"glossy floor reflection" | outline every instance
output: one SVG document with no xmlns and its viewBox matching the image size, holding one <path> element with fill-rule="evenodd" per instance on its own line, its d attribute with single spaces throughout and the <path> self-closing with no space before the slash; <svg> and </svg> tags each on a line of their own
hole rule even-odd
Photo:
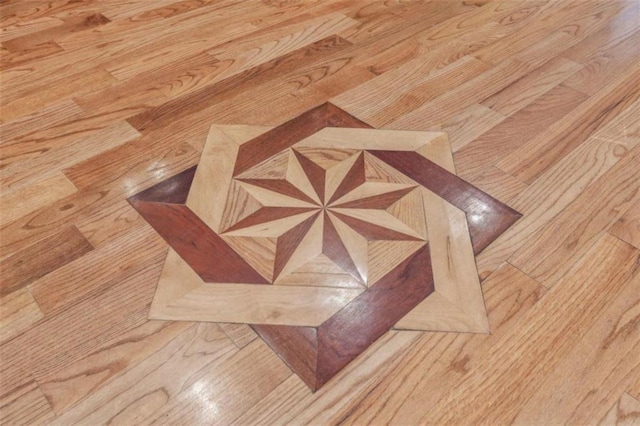
<svg viewBox="0 0 640 426">
<path fill-rule="evenodd" d="M 324 104 L 276 128 L 213 125 L 198 165 L 128 199 L 170 246 L 149 316 L 156 319 L 251 323 L 254 329 L 303 380 L 313 391 L 319 388 L 390 328 L 420 330 L 487 333 L 489 328 L 474 256 L 517 220 L 520 214 L 457 177 L 446 133 L 373 129 L 331 104 Z"/>
</svg>

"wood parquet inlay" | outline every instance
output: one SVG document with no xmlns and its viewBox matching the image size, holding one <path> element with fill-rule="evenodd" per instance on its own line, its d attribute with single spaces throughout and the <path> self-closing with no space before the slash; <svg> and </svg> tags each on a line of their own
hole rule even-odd
<svg viewBox="0 0 640 426">
<path fill-rule="evenodd" d="M 213 125 L 198 165 L 130 198 L 130 203 L 170 245 L 149 316 L 156 319 L 248 323 L 314 392 L 391 328 L 459 332 L 490 332 L 474 257 L 520 217 L 517 212 L 457 177 L 446 132 L 376 130 L 331 104 L 323 104 L 273 129 Z"/>
</svg>

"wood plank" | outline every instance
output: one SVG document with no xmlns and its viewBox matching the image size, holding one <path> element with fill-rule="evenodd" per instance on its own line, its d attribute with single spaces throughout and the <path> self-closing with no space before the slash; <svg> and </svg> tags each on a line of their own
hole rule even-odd
<svg viewBox="0 0 640 426">
<path fill-rule="evenodd" d="M 635 64 L 640 58 L 640 49 L 637 44 L 640 40 L 640 31 L 636 31 L 616 45 L 608 47 L 605 52 L 598 52 L 590 55 L 580 61 L 584 66 L 580 71 L 566 81 L 566 85 L 587 94 L 594 95 L 603 87 L 622 72 Z"/>
<path fill-rule="evenodd" d="M 427 411 L 417 410 L 412 418 L 416 421 L 426 416 L 434 423 L 478 422 L 482 420 L 493 423 L 511 422 L 526 401 L 521 395 L 530 395 L 539 389 L 543 381 L 581 339 L 600 315 L 626 286 L 637 270 L 640 252 L 613 237 L 604 235 L 571 270 L 563 281 L 539 303 L 534 306 L 520 322 L 527 326 L 528 333 L 523 333 L 521 327 L 515 327 L 480 360 L 472 373 L 460 380 L 452 391 L 444 395 L 436 405 Z M 585 279 L 590 281 L 590 286 L 584 286 Z M 450 410 L 453 403 L 457 410 Z M 511 374 L 517 370 L 519 374 Z"/>
<path fill-rule="evenodd" d="M 638 185 L 640 174 L 630 167 L 615 168 L 601 176 L 606 171 L 621 161 L 629 165 L 640 158 L 640 144 L 608 141 L 594 137 L 585 142 L 572 153 L 571 157 L 559 163 L 554 171 L 567 174 L 572 171 L 571 165 L 582 164 L 589 168 L 589 172 L 575 170 L 574 177 L 566 180 L 575 182 L 583 179 L 583 191 L 576 200 L 568 206 L 533 237 L 508 260 L 514 265 L 546 285 L 553 285 L 566 270 L 566 264 L 579 258 L 598 236 L 602 232 L 618 220 L 624 211 L 640 198 L 640 189 Z M 590 186 L 587 178 L 602 176 Z M 616 171 L 624 171 L 620 176 L 615 176 Z M 581 171 L 583 175 L 576 179 Z"/>
<path fill-rule="evenodd" d="M 43 312 L 48 315 L 61 310 L 105 289 L 105 285 L 124 278 L 144 268 L 148 263 L 160 260 L 166 249 L 164 241 L 148 227 L 143 227 L 129 234 L 60 267 L 32 282 L 29 286 L 30 291 L 38 302 Z"/>
<path fill-rule="evenodd" d="M 81 400 L 89 396 L 103 387 L 108 385 L 124 374 L 141 364 L 149 363 L 151 358 L 176 339 L 193 327 L 193 323 L 181 322 L 170 322 L 148 321 L 133 329 L 115 337 L 112 341 L 105 342 L 88 355 L 72 363 L 59 365 L 52 371 L 39 377 L 38 381 L 41 389 L 55 413 L 59 415 L 65 412 Z"/>
<path fill-rule="evenodd" d="M 640 249 L 640 201 L 638 201 L 627 210 L 613 226 L 609 229 L 609 233 L 630 244 Z"/>
<path fill-rule="evenodd" d="M 62 414 L 52 423 L 61 425 L 75 423 L 95 424 L 112 422 L 119 423 L 136 423 L 159 414 L 160 410 L 178 397 L 183 389 L 191 387 L 199 381 L 206 372 L 230 357 L 237 352 L 237 348 L 226 336 L 216 324 L 200 324 L 192 326 L 174 338 L 144 361 L 120 375 Z"/>
<path fill-rule="evenodd" d="M 92 246 L 75 226 L 69 226 L 61 231 L 13 253 L 0 261 L 0 274 L 2 278 L 0 288 L 0 295 L 7 295 L 15 291 L 37 279 L 79 258 L 93 250 Z"/>
<path fill-rule="evenodd" d="M 500 91 L 482 101 L 481 104 L 486 106 L 506 116 L 510 116 L 528 105 L 532 103 L 582 68 L 582 65 L 561 57 L 557 57 Z"/>
<path fill-rule="evenodd" d="M 616 403 L 612 406 L 610 410 L 602 419 L 599 424 L 603 426 L 616 425 L 632 425 L 640 420 L 640 401 L 634 398 L 625 392 Z"/>
<path fill-rule="evenodd" d="M 184 421 L 191 423 L 198 423 L 229 424 L 240 414 L 260 400 L 276 386 L 291 376 L 291 372 L 269 348 L 266 344 L 257 339 L 232 356 L 220 363 L 212 366 L 202 375 L 200 379 L 181 392 L 175 400 L 170 402 L 152 416 L 152 424 L 159 425 Z M 226 408 L 222 410 L 212 410 L 208 400 L 192 398 L 193 392 L 202 392 L 203 388 Z M 247 374 L 238 375 L 236 369 L 240 369 Z"/>
<path fill-rule="evenodd" d="M 240 350 L 246 346 L 258 337 L 254 331 L 247 324 L 220 323 L 219 326 L 223 331 L 236 345 Z"/>
<path fill-rule="evenodd" d="M 613 301 L 608 304 L 597 320 L 578 343 L 562 358 L 553 371 L 544 378 L 540 387 L 534 392 L 527 392 L 526 400 L 513 422 L 523 424 L 539 422 L 547 424 L 588 424 L 594 419 L 602 418 L 606 414 L 609 407 L 616 402 L 617 396 L 631 385 L 635 376 L 640 373 L 640 361 L 637 356 L 640 346 L 640 327 L 637 327 L 637 320 L 640 309 L 640 275 L 636 274 L 636 277 L 623 287 Z"/>
<path fill-rule="evenodd" d="M 31 374 L 37 380 L 61 368 L 72 364 L 106 345 L 123 334 L 147 322 L 148 305 L 153 295 L 161 266 L 160 261 L 148 264 L 144 269 L 107 284 L 104 291 L 93 295 L 66 309 L 46 318 L 28 330 L 0 346 L 0 355 L 3 360 L 0 370 L 3 388 L 12 389 L 27 383 Z M 23 356 L 25 352 L 29 353 L 28 357 Z M 91 317 L 93 321 L 86 320 Z"/>
<path fill-rule="evenodd" d="M 537 135 L 521 148 L 504 158 L 497 166 L 503 170 L 515 176 L 526 183 L 531 183 L 552 166 L 557 163 L 592 134 L 608 124 L 611 120 L 636 101 L 640 95 L 640 87 L 636 83 L 640 77 L 640 65 L 635 65 L 626 71 L 573 111 L 563 120 L 558 122 L 543 132 Z"/>
<path fill-rule="evenodd" d="M 0 219 L 0 226 L 3 226 L 20 218 L 69 196 L 77 192 L 77 188 L 63 173 L 59 172 L 49 177 L 35 182 L 16 191 L 16 190 L 5 192 L 0 196 L 0 204 L 4 205 Z"/>
<path fill-rule="evenodd" d="M 242 424 L 262 424 L 280 421 L 287 423 L 303 423 L 309 421 L 336 423 L 342 421 L 359 423 L 372 422 L 387 422 L 398 410 L 398 404 L 413 390 L 424 398 L 432 399 L 446 392 L 446 385 L 465 371 L 471 356 L 475 361 L 474 351 L 483 341 L 487 349 L 510 327 L 516 325 L 523 314 L 534 305 L 544 292 L 542 287 L 512 267 L 506 266 L 499 271 L 484 284 L 488 311 L 493 335 L 456 334 L 397 332 L 389 332 L 338 375 L 339 379 L 329 383 L 312 396 L 294 384 L 284 384 L 275 389 L 271 394 L 237 420 Z M 415 405 L 411 404 L 402 411 L 415 412 Z M 413 374 L 414 368 L 420 368 L 421 375 Z M 411 386 L 401 387 L 409 381 Z M 425 407 L 428 401 L 421 401 Z M 440 358 L 442 363 L 436 362 Z"/>
<path fill-rule="evenodd" d="M 563 33 L 555 33 L 532 47 L 524 50 L 490 68 L 478 76 L 467 81 L 444 94 L 401 116 L 397 117 L 392 121 L 385 123 L 385 127 L 395 128 L 424 129 L 428 126 L 437 125 L 451 118 L 461 110 L 498 92 L 558 55 L 563 50 L 576 43 L 578 39 Z"/>
<path fill-rule="evenodd" d="M 562 213 L 567 206 L 572 205 L 571 210 L 582 209 L 579 216 L 589 223 L 588 215 L 599 213 L 598 220 L 592 223 L 595 227 L 584 237 L 590 240 L 599 229 L 615 222 L 638 194 L 636 172 L 632 164 L 639 161 L 640 149 L 636 148 L 618 162 L 616 156 L 610 151 L 595 157 L 600 159 L 599 167 L 593 167 L 591 163 L 582 163 L 582 167 L 567 167 L 560 163 L 537 181 L 519 194 L 510 204 L 524 213 L 524 218 L 498 238 L 493 245 L 478 256 L 476 260 L 481 276 L 494 269 L 519 249 L 527 250 L 525 244 L 539 232 L 549 235 L 548 225 L 558 214 L 563 214 L 563 221 L 567 218 L 566 213 Z M 562 248 L 554 246 L 569 256 L 568 260 L 575 259 L 571 256 L 581 253 L 586 247 L 577 247 L 573 246 Z M 551 267 L 551 259 L 546 259 L 544 262 L 549 272 L 565 270 Z M 619 203 L 624 211 L 617 212 L 605 202 Z M 582 234 L 571 235 L 563 232 L 561 238 L 581 238 Z M 613 191 L 615 195 L 603 199 L 601 194 L 607 194 Z M 624 189 L 620 193 L 614 190 L 619 186 Z M 592 156 L 599 153 L 587 152 L 583 154 Z M 554 192 L 549 192 L 550 184 L 555 188 Z M 604 148 L 615 148 L 607 143 Z M 563 186 L 558 187 L 559 181 Z"/>
<path fill-rule="evenodd" d="M 441 69 L 433 69 L 431 64 L 419 57 L 389 72 L 385 73 L 350 91 L 344 93 L 332 100 L 336 105 L 354 114 L 376 127 L 381 127 L 397 116 L 407 113 L 419 107 L 423 104 L 445 93 L 455 87 L 487 70 L 488 66 L 472 57 L 467 56 Z"/>
<path fill-rule="evenodd" d="M 141 135 L 126 122 L 121 121 L 112 125 L 100 126 L 97 130 L 88 126 L 79 131 L 71 132 L 58 138 L 50 137 L 42 139 L 37 137 L 32 140 L 18 142 L 1 150 L 6 162 L 0 172 L 0 180 L 4 188 L 8 190 L 16 190 L 35 181 L 54 175 L 59 171 L 135 139 Z"/>
<path fill-rule="evenodd" d="M 17 336 L 31 327 L 45 316 L 29 292 L 26 288 L 21 288 L 11 293 L 0 297 L 0 344 Z"/>
<path fill-rule="evenodd" d="M 42 425 L 49 424 L 55 417 L 55 416 L 45 397 L 34 380 L 15 390 L 9 394 L 4 394 L 0 400 L 0 420 L 3 424 L 20 425 Z"/>
<path fill-rule="evenodd" d="M 563 118 L 588 98 L 585 95 L 577 91 L 560 86 L 551 90 L 529 105 L 518 111 L 455 153 L 454 157 L 459 174 L 464 179 L 472 180 L 499 162 L 507 155 L 516 151 L 530 140 L 556 122 L 563 122 Z"/>
</svg>

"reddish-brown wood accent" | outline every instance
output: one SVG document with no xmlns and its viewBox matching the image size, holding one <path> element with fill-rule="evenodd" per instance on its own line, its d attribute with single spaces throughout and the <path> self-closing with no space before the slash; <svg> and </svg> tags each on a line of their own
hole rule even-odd
<svg viewBox="0 0 640 426">
<path fill-rule="evenodd" d="M 316 389 L 319 388 L 387 331 L 408 312 L 434 291 L 433 278 L 428 244 L 427 244 L 383 277 L 374 285 L 321 325 L 317 333 L 318 344 Z"/>
<path fill-rule="evenodd" d="M 278 277 L 302 240 L 318 217 L 320 213 L 316 213 L 310 217 L 283 234 L 277 239 L 274 266 L 274 280 Z"/>
<path fill-rule="evenodd" d="M 351 127 L 370 128 L 370 126 L 331 104 L 325 103 L 304 113 L 240 146 L 234 170 L 234 177 L 259 163 L 315 133 L 325 127 Z"/>
<path fill-rule="evenodd" d="M 475 254 L 483 249 L 521 217 L 520 213 L 502 203 L 417 153 L 408 151 L 393 151 L 371 150 L 369 152 L 433 192 L 466 213 Z"/>
<path fill-rule="evenodd" d="M 175 204 L 182 204 L 186 203 L 188 193 L 195 175 L 196 166 L 193 166 L 176 175 L 161 182 L 147 189 L 132 196 L 129 200 L 135 200 L 151 202 Z"/>
<path fill-rule="evenodd" d="M 370 288 L 317 328 L 267 325 L 252 325 L 254 329 L 267 343 L 307 385 L 313 391 L 317 390 L 376 340 L 386 332 L 401 318 L 434 291 L 433 281 L 428 244 L 396 267 Z"/>
<path fill-rule="evenodd" d="M 291 369 L 295 373 L 313 390 L 317 390 L 316 383 L 317 355 L 317 328 L 309 327 L 279 326 L 269 325 L 252 325 L 252 327 L 267 344 Z"/>
<path fill-rule="evenodd" d="M 293 150 L 295 156 L 310 182 L 321 202 L 324 204 L 325 181 L 326 175 L 325 171 L 323 168 L 295 150 Z"/>
<path fill-rule="evenodd" d="M 270 283 L 257 272 L 240 256 L 187 207 L 183 205 L 158 203 L 129 199 L 132 205 L 189 265 L 205 282 L 218 282 L 264 284 Z"/>
<path fill-rule="evenodd" d="M 344 270 L 363 283 L 366 281 L 361 275 L 348 252 L 327 213 L 325 211 L 324 216 L 323 241 L 323 253 L 336 264 Z"/>
<path fill-rule="evenodd" d="M 361 185 L 365 182 L 365 174 L 364 153 L 361 152 L 349 171 L 338 187 L 328 201 L 329 204 Z"/>
<path fill-rule="evenodd" d="M 262 207 L 261 209 L 241 220 L 224 231 L 222 232 L 229 232 L 259 224 L 269 222 L 303 213 L 309 212 L 318 209 L 316 208 L 304 208 L 282 207 Z"/>
<path fill-rule="evenodd" d="M 154 129 L 164 127 L 197 111 L 203 110 L 235 95 L 246 91 L 260 83 L 278 78 L 285 73 L 308 63 L 312 63 L 324 57 L 328 51 L 335 52 L 352 45 L 349 41 L 334 35 L 310 44 L 294 51 L 207 86 L 199 90 L 135 115 L 126 120 L 140 132 L 146 133 Z M 349 118 L 344 121 L 349 122 Z"/>
<path fill-rule="evenodd" d="M 406 188 L 382 194 L 364 198 L 347 202 L 340 204 L 333 205 L 330 207 L 341 208 L 370 209 L 386 209 L 416 188 L 415 186 Z"/>
<path fill-rule="evenodd" d="M 332 214 L 364 237 L 368 240 L 397 240 L 416 241 L 420 239 L 418 238 L 368 222 L 358 219 L 333 211 L 331 211 Z"/>
<path fill-rule="evenodd" d="M 0 296 L 4 296 L 59 268 L 93 250 L 93 246 L 89 242 L 75 226 L 71 226 L 58 233 L 37 242 L 16 253 L 0 262 Z"/>
<path fill-rule="evenodd" d="M 288 181 L 281 179 L 236 179 L 239 181 L 273 191 L 285 195 L 304 201 L 315 204 L 317 203 Z"/>
</svg>

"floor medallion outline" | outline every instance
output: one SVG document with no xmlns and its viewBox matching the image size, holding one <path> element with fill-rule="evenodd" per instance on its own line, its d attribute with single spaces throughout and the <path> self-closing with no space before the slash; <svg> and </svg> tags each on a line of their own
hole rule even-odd
<svg viewBox="0 0 640 426">
<path fill-rule="evenodd" d="M 446 132 L 376 130 L 328 102 L 276 127 L 225 125 L 212 125 L 199 164 L 128 199 L 131 204 L 170 245 L 149 316 L 154 319 L 248 323 L 313 391 L 317 390 L 388 330 L 401 329 L 486 333 L 489 329 L 474 257 L 518 219 L 521 214 L 457 177 Z"/>
</svg>

